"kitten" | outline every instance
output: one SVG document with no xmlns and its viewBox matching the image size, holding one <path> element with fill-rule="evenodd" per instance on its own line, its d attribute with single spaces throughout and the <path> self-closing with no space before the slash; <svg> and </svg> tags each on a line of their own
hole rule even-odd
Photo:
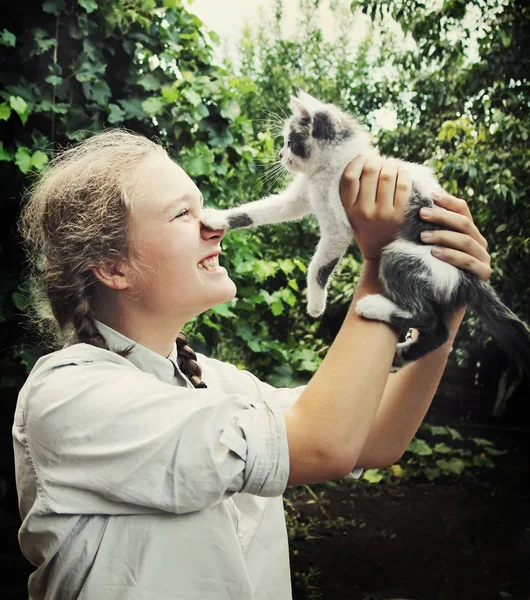
<svg viewBox="0 0 530 600">
<path fill-rule="evenodd" d="M 386 322 L 396 328 L 418 328 L 418 338 L 398 344 L 393 364 L 395 370 L 441 346 L 449 337 L 444 317 L 459 306 L 469 304 L 498 343 L 530 373 L 530 328 L 503 304 L 491 286 L 467 271 L 461 270 L 432 256 L 431 247 L 420 240 L 420 233 L 425 230 L 440 229 L 439 225 L 427 223 L 419 218 L 420 207 L 433 207 L 433 196 L 443 192 L 431 169 L 422 165 L 401 161 L 407 167 L 413 182 L 411 198 L 403 223 L 394 241 L 383 249 L 380 264 L 380 278 L 386 293 L 365 296 L 356 303 L 356 312 L 364 318 Z M 318 221 L 321 237 L 309 266 L 307 278 L 307 311 L 313 317 L 319 316 L 325 309 L 328 283 L 331 275 L 353 238 L 353 231 L 340 199 L 339 184 L 346 165 L 358 155 L 379 155 L 369 136 L 353 118 L 332 104 L 324 104 L 303 91 L 291 98 L 292 116 L 286 120 L 284 130 L 284 145 L 279 154 L 284 167 L 296 176 L 284 191 L 238 207 L 221 211 L 209 208 L 204 210 L 202 220 L 206 226 L 216 229 L 233 229 L 295 220 L 312 213 Z"/>
</svg>

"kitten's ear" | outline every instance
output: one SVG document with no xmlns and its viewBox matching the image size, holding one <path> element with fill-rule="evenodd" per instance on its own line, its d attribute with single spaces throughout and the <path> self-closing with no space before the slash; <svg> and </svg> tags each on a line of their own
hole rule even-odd
<svg viewBox="0 0 530 600">
<path fill-rule="evenodd" d="M 290 99 L 290 106 L 294 114 L 298 114 L 305 120 L 311 120 L 311 113 L 307 106 L 297 97 L 291 96 Z"/>
<path fill-rule="evenodd" d="M 315 108 L 318 108 L 318 106 L 323 104 L 323 103 L 309 94 L 303 90 L 299 90 L 298 97 L 305 105 L 311 105 Z"/>
</svg>

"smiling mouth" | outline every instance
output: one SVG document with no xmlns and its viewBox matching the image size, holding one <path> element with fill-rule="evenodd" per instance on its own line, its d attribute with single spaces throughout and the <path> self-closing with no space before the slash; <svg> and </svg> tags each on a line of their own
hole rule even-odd
<svg viewBox="0 0 530 600">
<path fill-rule="evenodd" d="M 219 266 L 218 256 L 213 256 L 207 257 L 201 261 L 197 265 L 198 270 L 204 270 L 211 271 L 216 270 Z"/>
</svg>

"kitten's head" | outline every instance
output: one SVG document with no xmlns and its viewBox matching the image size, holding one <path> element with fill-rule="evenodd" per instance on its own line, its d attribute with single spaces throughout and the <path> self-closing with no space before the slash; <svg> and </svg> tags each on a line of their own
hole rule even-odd
<svg viewBox="0 0 530 600">
<path fill-rule="evenodd" d="M 290 105 L 293 115 L 286 120 L 283 133 L 284 137 L 284 144 L 279 154 L 283 166 L 290 171 L 296 173 L 307 173 L 319 166 L 329 157 L 330 151 L 334 152 L 340 145 L 351 141 L 353 137 L 367 135 L 362 130 L 359 124 L 351 117 L 332 104 L 326 104 L 321 102 L 305 92 L 300 91 L 297 97 L 291 96 Z"/>
</svg>

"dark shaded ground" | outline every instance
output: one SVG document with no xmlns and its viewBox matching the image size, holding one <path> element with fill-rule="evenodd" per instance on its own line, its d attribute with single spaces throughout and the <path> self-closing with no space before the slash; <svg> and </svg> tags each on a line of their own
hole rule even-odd
<svg viewBox="0 0 530 600">
<path fill-rule="evenodd" d="M 339 600 L 383 600 L 396 599 L 419 600 L 530 600 L 530 433 L 526 411 L 526 389 L 503 419 L 491 419 L 491 399 L 484 389 L 467 389 L 465 394 L 448 379 L 439 392 L 427 419 L 430 423 L 451 424 L 465 436 L 485 437 L 494 442 L 497 448 L 509 451 L 496 459 L 497 468 L 484 470 L 484 474 L 474 479 L 457 478 L 434 484 L 419 481 L 388 485 L 347 481 L 335 486 L 329 485 L 313 486 L 314 497 L 304 488 L 290 488 L 286 496 L 287 504 L 292 501 L 291 513 L 299 512 L 300 518 L 291 545 L 294 600 L 309 600 L 316 598 Z M 10 466 L 5 462 L 0 475 L 7 479 L 8 491 L 0 506 L 0 600 L 21 600 L 26 598 L 26 584 L 30 569 L 20 552 L 16 535 L 19 521 Z M 4 459 L 8 454 L 11 443 L 5 422 L 1 425 L 6 432 L 1 441 Z M 3 404 L 7 414 L 12 409 Z"/>
<path fill-rule="evenodd" d="M 377 485 L 369 489 L 346 486 L 326 491 L 325 495 L 331 502 L 325 507 L 331 518 L 342 517 L 356 522 L 330 531 L 313 532 L 324 536 L 311 540 L 293 540 L 291 544 L 291 562 L 296 600 L 312 598 L 369 600 L 397 598 L 420 600 L 495 600 L 505 598 L 530 600 L 530 536 L 529 495 L 527 490 L 499 486 L 495 489 L 463 489 L 453 485 L 402 484 L 396 487 Z M 296 506 L 305 515 L 318 512 L 317 505 L 304 505 L 308 496 L 297 499 Z"/>
<path fill-rule="evenodd" d="M 446 479 L 442 482 L 402 482 L 398 484 L 370 484 L 350 481 L 337 487 L 314 486 L 318 501 L 302 487 L 289 490 L 288 495 L 303 522 L 312 523 L 308 533 L 315 539 L 308 539 L 304 530 L 297 531 L 291 542 L 291 568 L 293 575 L 294 600 L 318 598 L 338 600 L 498 600 L 505 599 L 530 600 L 530 431 L 514 426 L 453 422 L 454 426 L 466 437 L 486 437 L 509 453 L 495 458 L 496 469 L 481 469 L 479 477 Z M 434 408 L 428 420 L 433 424 L 440 415 Z"/>
</svg>

